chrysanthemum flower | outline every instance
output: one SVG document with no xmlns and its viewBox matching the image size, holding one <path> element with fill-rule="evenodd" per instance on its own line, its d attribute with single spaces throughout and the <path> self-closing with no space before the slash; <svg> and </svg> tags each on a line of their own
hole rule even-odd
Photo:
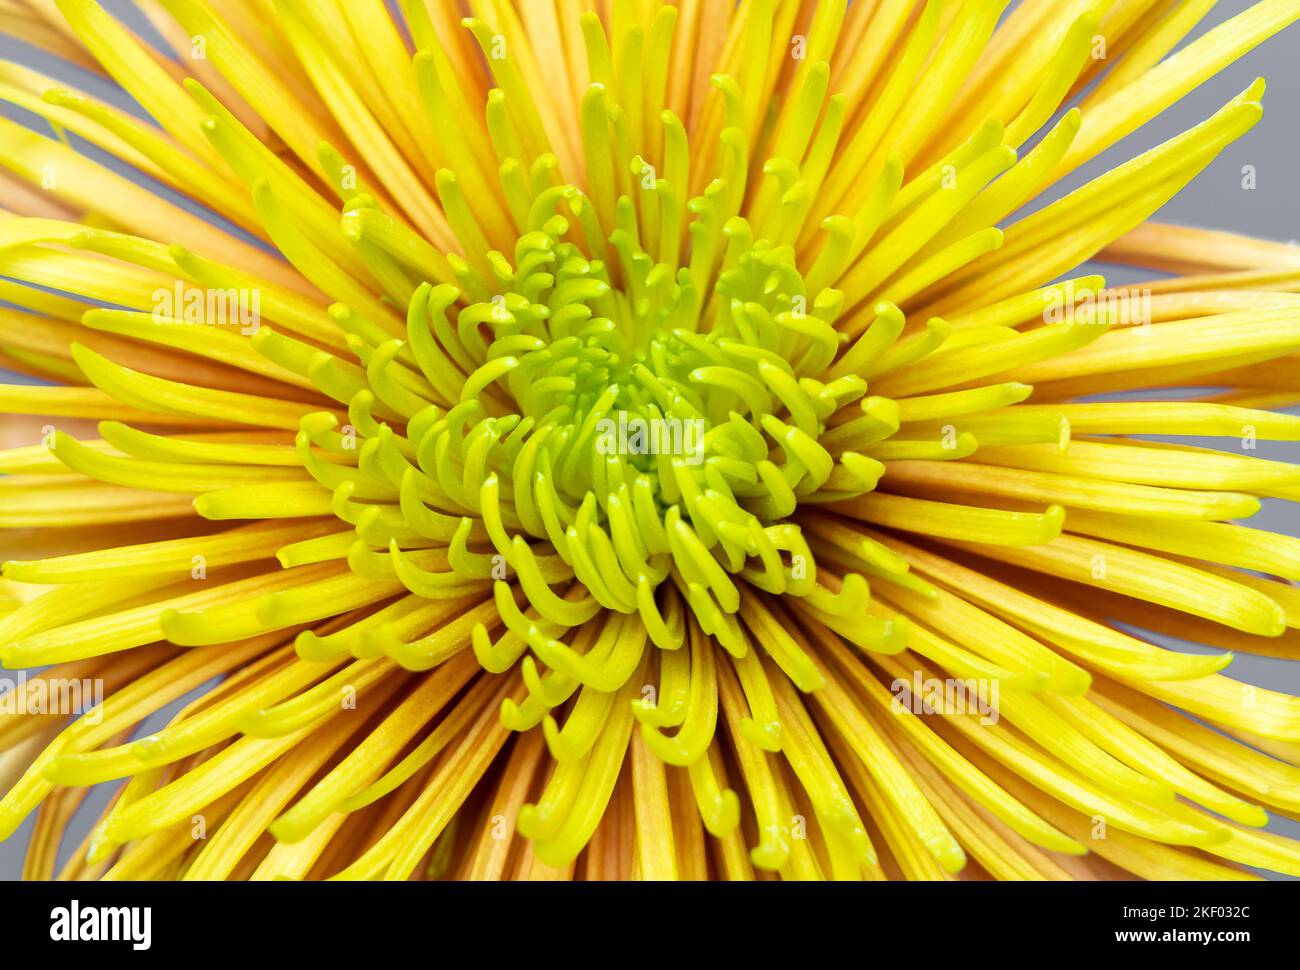
<svg viewBox="0 0 1300 970">
<path fill-rule="evenodd" d="M 1254 867 L 1300 874 L 1300 846 L 1263 830 L 1269 813 L 1300 814 L 1300 700 L 1220 674 L 1236 651 L 1300 660 L 1300 541 L 1243 525 L 1265 498 L 1300 499 L 1300 468 L 1252 455 L 1242 442 L 1300 439 L 1300 418 L 1276 412 L 1300 398 L 1300 253 L 1295 248 L 1145 221 L 1261 116 L 1259 81 L 1194 128 L 1046 205 L 1028 203 L 1300 15 L 1297 0 L 1266 0 L 1167 57 L 1211 4 L 1121 0 L 856 0 L 403 0 L 399 20 L 382 0 L 150 0 L 141 4 L 170 52 L 143 42 L 92 0 L 25 0 L 0 7 L 5 31 L 116 81 L 158 125 L 15 64 L 0 64 L 0 96 L 50 122 L 54 137 L 0 120 L 0 280 L 2 364 L 47 380 L 0 387 L 9 448 L 0 454 L 0 524 L 8 528 L 0 661 L 33 672 L 0 715 L 0 836 L 37 812 L 26 875 L 51 877 L 65 827 L 90 785 L 115 783 L 116 797 L 60 874 L 78 878 L 1007 878 L 1238 878 Z M 1114 290 L 1076 267 L 1100 254 L 1180 274 L 1140 289 Z M 104 703 L 81 715 L 32 712 L 63 683 L 102 682 Z M 1150 435 L 1230 438 L 1225 450 L 1149 440 Z M 1217 648 L 1189 654 L 1160 645 L 1161 634 Z M 185 697 L 189 702 L 164 725 L 150 716 Z"/>
</svg>

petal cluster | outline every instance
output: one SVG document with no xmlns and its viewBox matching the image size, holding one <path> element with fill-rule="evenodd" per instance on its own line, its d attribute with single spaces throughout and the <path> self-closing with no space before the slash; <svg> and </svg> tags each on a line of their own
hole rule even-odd
<svg viewBox="0 0 1300 970">
<path fill-rule="evenodd" d="M 25 679 L 0 699 L 0 838 L 35 816 L 25 874 L 31 878 L 888 879 L 1242 878 L 1257 869 L 1300 875 L 1300 846 L 1263 828 L 1300 810 L 1300 698 L 1223 675 L 1235 652 L 1300 660 L 1300 540 L 1243 524 L 1269 499 L 1300 500 L 1300 467 L 1252 455 L 1258 441 L 1299 441 L 1300 249 L 1150 221 L 1160 207 L 1262 118 L 1259 80 L 1198 125 L 1043 205 L 1041 195 L 1300 15 L 1295 0 L 1265 0 L 1174 52 L 1207 5 L 916 0 L 402 0 L 155 0 L 147 41 L 92 0 L 55 0 L 0 9 L 6 32 L 116 83 L 152 121 L 16 63 L 0 63 L 0 97 L 49 123 L 57 137 L 0 119 L 0 364 L 40 380 L 0 386 L 6 446 L 0 453 L 0 661 Z M 114 782 L 115 798 L 60 872 L 57 852 L 86 787 Z M 1119 288 L 1079 268 L 1094 257 L 1168 272 L 1167 279 Z"/>
</svg>

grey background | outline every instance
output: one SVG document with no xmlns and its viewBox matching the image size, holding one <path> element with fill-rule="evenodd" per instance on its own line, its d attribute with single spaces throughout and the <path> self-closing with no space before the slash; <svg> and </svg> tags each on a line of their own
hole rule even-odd
<svg viewBox="0 0 1300 970">
<path fill-rule="evenodd" d="M 1234 231 L 1282 241 L 1300 240 L 1300 193 L 1296 189 L 1297 154 L 1300 150 L 1300 27 L 1299 23 L 1232 65 L 1044 196 L 1034 207 L 1068 192 L 1119 163 L 1199 123 L 1260 76 L 1268 78 L 1264 119 L 1255 129 L 1227 148 L 1195 181 L 1156 215 L 1162 221 Z M 34 51 L 9 36 L 0 36 L 0 55 L 81 86 L 127 109 L 141 113 L 126 95 L 84 71 Z M 1252 684 L 1300 694 L 1300 663 L 1240 655 L 1226 673 Z M 1268 500 L 1262 512 L 1250 521 L 1251 525 L 1300 536 L 1300 514 L 1294 504 Z M 8 841 L 0 843 L 0 880 L 18 878 L 33 822 L 30 818 Z M 104 785 L 93 791 L 73 822 L 63 855 L 70 851 L 69 845 L 83 836 L 103 808 L 114 786 Z M 1250 0 L 1222 0 L 1190 36 L 1189 41 L 1251 5 Z M 128 0 L 100 0 L 107 9 L 120 16 L 147 37 L 156 36 Z M 1300 462 L 1300 442 L 1260 442 L 1257 456 Z M 1152 278 L 1152 273 L 1109 266 L 1096 268 L 1114 285 Z M 43 121 L 0 101 L 0 114 L 48 132 Z M 146 722 L 141 734 L 154 730 L 190 698 L 183 698 Z M 1300 839 L 1300 823 L 1275 818 L 1269 830 Z M 1241 185 L 1243 165 L 1256 167 L 1257 189 L 1245 192 Z M 25 379 L 0 370 L 0 382 Z M 1204 648 L 1175 642 L 1169 645 L 1194 652 Z M 104 159 L 102 154 L 88 148 L 88 153 Z"/>
</svg>

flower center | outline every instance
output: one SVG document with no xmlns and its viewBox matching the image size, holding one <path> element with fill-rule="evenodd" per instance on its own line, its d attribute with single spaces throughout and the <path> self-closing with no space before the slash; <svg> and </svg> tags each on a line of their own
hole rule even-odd
<svg viewBox="0 0 1300 970">
<path fill-rule="evenodd" d="M 534 229 L 519 238 L 512 263 L 498 252 L 485 258 L 491 279 L 467 264 L 458 267 L 463 286 L 423 284 L 409 302 L 407 340 L 377 340 L 354 320 L 340 319 L 365 370 L 368 386 L 351 397 L 352 430 L 363 438 L 358 464 L 383 474 L 400 496 L 400 522 L 345 482 L 335 484 L 335 509 L 362 537 L 350 561 L 364 575 L 396 574 L 418 595 L 459 595 L 471 583 L 494 579 L 505 624 L 529 642 L 545 637 L 539 622 L 575 626 L 604 609 L 640 615 L 653 642 L 668 649 L 681 645 L 684 626 L 676 598 L 660 591 L 669 583 L 706 631 L 737 653 L 745 649 L 738 621 L 742 581 L 769 593 L 820 597 L 812 552 L 793 516 L 798 506 L 851 498 L 873 489 L 884 466 L 847 448 L 855 439 L 855 416 L 843 409 L 863 397 L 867 384 L 855 374 L 822 381 L 842 340 L 831 325 L 841 300 L 829 289 L 810 299 L 790 246 L 753 240 L 741 219 L 720 230 L 703 217 L 694 224 L 694 252 L 727 246 L 715 284 L 701 267 L 670 268 L 644 251 L 630 203 L 620 204 L 620 227 L 604 240 L 585 218 L 586 199 L 572 187 L 556 187 L 533 212 Z M 307 445 L 340 448 L 334 418 L 322 414 L 305 423 L 301 449 L 309 469 L 328 472 Z M 423 375 L 443 401 L 430 401 L 404 386 L 411 370 Z M 525 602 L 517 603 L 508 582 L 516 577 Z M 453 312 L 463 293 L 478 301 Z M 558 212 L 566 204 L 576 224 Z"/>
</svg>

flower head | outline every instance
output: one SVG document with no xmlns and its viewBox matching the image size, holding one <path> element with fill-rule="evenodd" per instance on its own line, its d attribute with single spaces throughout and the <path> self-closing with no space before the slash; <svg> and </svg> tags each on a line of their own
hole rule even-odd
<svg viewBox="0 0 1300 970">
<path fill-rule="evenodd" d="M 1241 525 L 1267 498 L 1300 499 L 1300 468 L 1235 451 L 1148 440 L 1151 435 L 1300 441 L 1293 367 L 1300 344 L 1297 249 L 1146 220 L 1261 116 L 1262 80 L 1199 125 L 1046 205 L 1026 205 L 1300 14 L 1294 0 L 1265 0 L 1168 57 L 1206 5 L 1098 3 L 793 0 L 403 0 L 398 18 L 382 0 L 161 0 L 147 5 L 165 52 L 138 38 L 93 0 L 58 0 L 0 14 L 11 32 L 118 83 L 158 125 L 14 64 L 0 64 L 0 94 L 78 142 L 0 121 L 0 184 L 13 188 L 0 253 L 0 361 L 48 382 L 0 387 L 15 445 L 0 454 L 0 524 L 17 532 L 4 572 L 0 662 L 33 672 L 0 715 L 0 836 L 39 810 L 27 874 L 44 878 L 85 786 L 116 781 L 117 795 L 63 875 L 116 878 L 823 878 L 1070 877 L 1228 878 L 1249 866 L 1300 874 L 1300 849 L 1260 826 L 1300 807 L 1300 700 L 1221 675 L 1236 650 L 1297 660 L 1300 540 Z M 1179 273 L 1145 287 L 1113 288 L 1077 268 L 1096 254 Z M 85 680 L 105 689 L 90 710 L 34 711 L 34 700 Z M 1176 652 L 1153 633 L 1207 644 L 1223 652 Z M 182 697 L 191 699 L 163 725 L 148 719 Z"/>
</svg>

